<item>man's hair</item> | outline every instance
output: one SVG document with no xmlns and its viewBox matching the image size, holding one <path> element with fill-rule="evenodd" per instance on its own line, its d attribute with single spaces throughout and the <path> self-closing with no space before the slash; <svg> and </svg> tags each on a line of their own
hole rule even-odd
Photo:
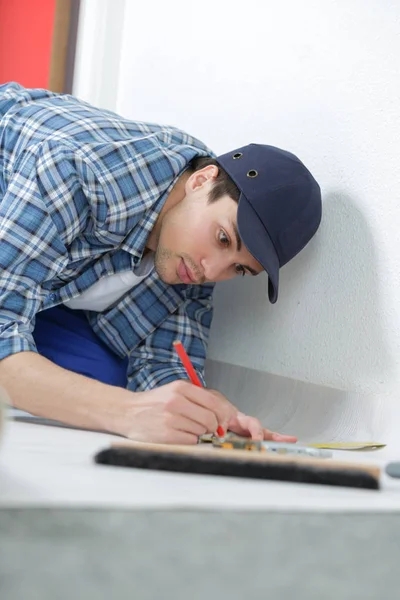
<svg viewBox="0 0 400 600">
<path fill-rule="evenodd" d="M 190 171 L 194 172 L 211 165 L 218 167 L 218 175 L 209 194 L 209 203 L 213 203 L 225 195 L 230 196 L 233 200 L 237 202 L 239 201 L 240 193 L 239 189 L 231 178 L 213 157 L 194 157 L 189 164 Z"/>
</svg>

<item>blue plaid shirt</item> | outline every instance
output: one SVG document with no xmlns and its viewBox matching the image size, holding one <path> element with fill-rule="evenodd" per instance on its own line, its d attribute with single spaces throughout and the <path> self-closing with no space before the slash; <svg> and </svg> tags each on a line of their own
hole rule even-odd
<svg viewBox="0 0 400 600">
<path fill-rule="evenodd" d="M 0 86 L 0 359 L 20 351 L 37 351 L 32 335 L 36 313 L 79 295 L 104 276 L 137 268 L 140 263 L 146 241 L 175 182 L 195 156 L 214 156 L 202 142 L 175 128 L 130 121 L 108 111 L 97 109 L 68 95 L 58 95 L 44 90 L 26 89 L 15 83 Z M 211 317 L 213 284 L 194 286 L 163 284 L 154 269 L 151 274 L 101 314 L 87 310 L 87 317 L 95 333 L 120 357 L 129 357 L 128 387 L 133 390 L 148 389 L 187 376 L 172 348 L 173 339 L 181 339 L 202 378 Z"/>
</svg>

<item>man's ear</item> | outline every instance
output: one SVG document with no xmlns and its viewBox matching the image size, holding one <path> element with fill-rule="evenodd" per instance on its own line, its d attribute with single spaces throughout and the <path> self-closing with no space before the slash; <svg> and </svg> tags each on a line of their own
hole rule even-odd
<svg viewBox="0 0 400 600">
<path fill-rule="evenodd" d="M 214 165 L 209 165 L 192 173 L 186 182 L 185 187 L 185 193 L 192 192 L 205 186 L 213 182 L 217 178 L 219 171 L 218 167 Z"/>
</svg>

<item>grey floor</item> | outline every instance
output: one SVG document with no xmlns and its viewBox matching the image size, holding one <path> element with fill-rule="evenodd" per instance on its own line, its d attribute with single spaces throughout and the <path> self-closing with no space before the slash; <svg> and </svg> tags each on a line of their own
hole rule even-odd
<svg viewBox="0 0 400 600">
<path fill-rule="evenodd" d="M 198 600 L 208 597 L 237 599 L 241 598 L 291 600 L 359 600 L 398 597 L 399 577 L 400 515 L 390 514 L 293 514 L 218 512 L 31 510 L 0 510 L 0 600 L 132 599 L 154 600 L 158 598 Z"/>
</svg>

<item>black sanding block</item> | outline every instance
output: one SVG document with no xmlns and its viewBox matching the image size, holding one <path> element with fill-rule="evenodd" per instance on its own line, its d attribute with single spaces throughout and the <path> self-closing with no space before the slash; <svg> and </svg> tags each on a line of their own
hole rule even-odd
<svg viewBox="0 0 400 600">
<path fill-rule="evenodd" d="M 127 441 L 115 444 L 97 453 L 94 462 L 105 465 L 186 473 L 214 475 L 317 484 L 379 490 L 380 468 L 374 465 L 348 463 L 325 459 L 291 456 L 272 456 L 268 453 L 259 453 L 237 450 L 225 450 L 195 446 L 180 446 L 136 443 Z"/>
</svg>

